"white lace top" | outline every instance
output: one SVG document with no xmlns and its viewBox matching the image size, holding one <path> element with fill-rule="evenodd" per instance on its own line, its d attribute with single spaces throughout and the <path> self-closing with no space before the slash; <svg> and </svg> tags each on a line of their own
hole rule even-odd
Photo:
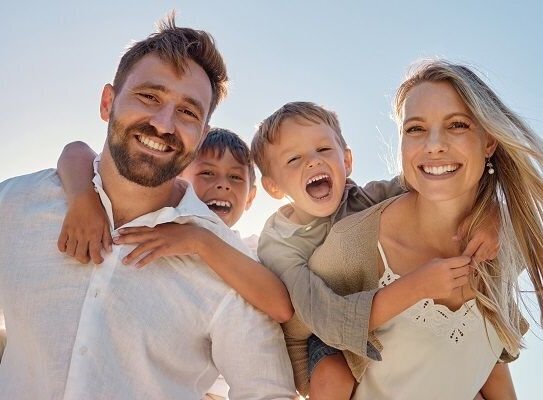
<svg viewBox="0 0 543 400">
<path fill-rule="evenodd" d="M 503 346 L 491 324 L 485 322 L 474 300 L 470 300 L 457 310 L 453 312 L 444 305 L 434 304 L 433 299 L 424 299 L 403 312 L 375 331 L 383 346 L 382 361 L 370 363 L 353 399 L 365 400 L 369 399 L 392 400 L 411 399 L 469 400 L 473 399 L 484 383 L 503 350 Z M 400 278 L 389 267 L 380 243 L 378 245 L 385 269 L 384 273 L 379 282 L 381 288 Z"/>
</svg>

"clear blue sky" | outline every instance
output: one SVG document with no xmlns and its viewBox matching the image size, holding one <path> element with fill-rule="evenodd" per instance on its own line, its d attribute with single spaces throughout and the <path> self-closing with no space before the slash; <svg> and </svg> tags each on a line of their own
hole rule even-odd
<svg viewBox="0 0 543 400">
<path fill-rule="evenodd" d="M 142 39 L 154 29 L 154 22 L 172 9 L 176 8 L 178 24 L 207 30 L 213 34 L 227 62 L 231 79 L 230 95 L 213 116 L 212 125 L 230 128 L 249 141 L 257 123 L 287 101 L 310 100 L 327 106 L 338 112 L 346 138 L 355 155 L 354 178 L 359 182 L 392 176 L 396 147 L 396 129 L 390 118 L 390 100 L 408 65 L 420 57 L 441 56 L 476 66 L 509 106 L 521 114 L 536 131 L 543 135 L 543 79 L 541 73 L 543 69 L 543 3 L 536 0 L 524 1 L 517 5 L 512 2 L 479 0 L 435 1 L 286 1 L 147 1 L 142 5 L 132 1 L 31 1 L 0 4 L 1 25 L 0 68 L 0 130 L 3 141 L 0 151 L 0 180 L 55 165 L 62 148 L 68 141 L 83 140 L 100 152 L 105 136 L 105 125 L 98 116 L 99 96 L 104 83 L 111 81 L 122 50 L 132 40 Z M 536 369 L 540 369 L 543 358 L 543 342 L 529 334 L 526 350 L 512 367 L 519 399 L 538 398 Z M 266 218 L 279 204 L 260 191 L 254 205 L 237 227 L 245 234 L 258 232 Z"/>
</svg>

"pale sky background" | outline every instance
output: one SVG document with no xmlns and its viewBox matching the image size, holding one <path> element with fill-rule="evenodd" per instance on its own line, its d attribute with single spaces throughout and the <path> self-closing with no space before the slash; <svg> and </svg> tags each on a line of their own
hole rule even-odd
<svg viewBox="0 0 543 400">
<path fill-rule="evenodd" d="M 397 130 L 390 117 L 390 101 L 409 64 L 421 57 L 439 56 L 475 65 L 506 103 L 521 115 L 539 134 L 543 134 L 543 77 L 543 2 L 536 0 L 517 2 L 471 0 L 441 1 L 284 1 L 148 1 L 141 4 L 131 1 L 2 1 L 1 5 L 0 44 L 0 136 L 0 180 L 56 165 L 57 158 L 65 144 L 74 140 L 84 140 L 98 152 L 102 148 L 107 128 L 98 115 L 99 95 L 104 84 L 111 81 L 122 51 L 131 40 L 140 40 L 154 30 L 154 23 L 172 9 L 177 9 L 177 24 L 206 30 L 212 33 L 227 63 L 231 80 L 230 95 L 212 117 L 212 125 L 233 129 L 249 142 L 257 123 L 287 101 L 308 100 L 327 106 L 338 113 L 346 139 L 356 156 L 353 177 L 359 183 L 393 176 L 390 161 L 395 159 Z M 519 400 L 539 398 L 538 382 L 543 358 L 543 342 L 532 334 L 528 335 L 527 348 L 512 368 Z M 258 233 L 266 219 L 280 203 L 270 200 L 261 188 L 254 205 L 237 227 L 243 234 Z M 536 335 L 543 337 L 542 328 L 534 328 Z"/>
</svg>

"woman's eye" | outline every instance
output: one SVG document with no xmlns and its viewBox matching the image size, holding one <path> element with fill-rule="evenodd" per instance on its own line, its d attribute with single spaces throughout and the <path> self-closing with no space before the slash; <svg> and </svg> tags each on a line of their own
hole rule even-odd
<svg viewBox="0 0 543 400">
<path fill-rule="evenodd" d="M 470 127 L 469 124 L 466 123 L 461 121 L 455 121 L 450 124 L 450 128 L 453 129 L 467 129 Z"/>
<path fill-rule="evenodd" d="M 420 126 L 410 126 L 412 127 L 405 128 L 404 131 L 405 134 L 415 134 L 423 131 L 423 128 Z"/>
</svg>

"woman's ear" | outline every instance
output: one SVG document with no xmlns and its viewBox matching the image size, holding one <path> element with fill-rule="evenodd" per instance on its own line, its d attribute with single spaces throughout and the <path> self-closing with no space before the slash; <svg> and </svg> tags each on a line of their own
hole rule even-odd
<svg viewBox="0 0 543 400">
<path fill-rule="evenodd" d="M 494 153 L 497 147 L 498 143 L 497 139 L 492 135 L 488 133 L 486 133 L 486 137 L 485 154 L 487 158 L 490 158 Z"/>
<path fill-rule="evenodd" d="M 275 199 L 282 199 L 285 195 L 283 191 L 278 187 L 276 183 L 271 177 L 267 176 L 262 176 L 261 181 L 263 187 L 270 196 L 271 196 Z"/>
</svg>

